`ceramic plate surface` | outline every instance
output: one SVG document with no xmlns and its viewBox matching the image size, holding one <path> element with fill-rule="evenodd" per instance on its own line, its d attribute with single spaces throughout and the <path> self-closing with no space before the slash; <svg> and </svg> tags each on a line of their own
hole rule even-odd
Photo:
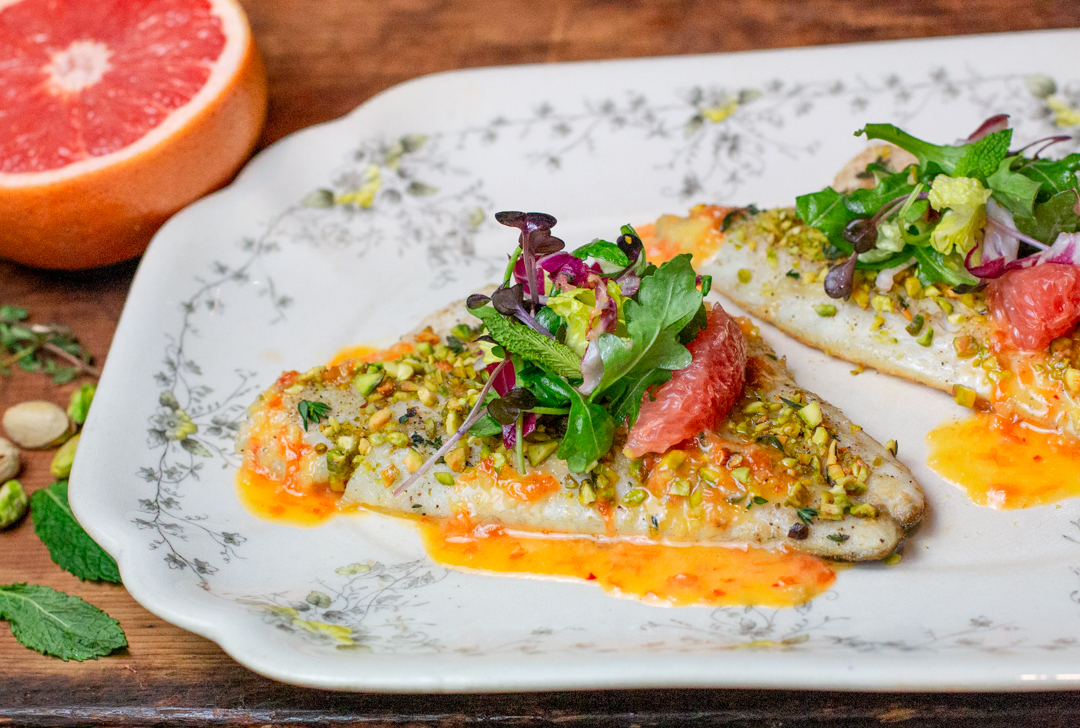
<svg viewBox="0 0 1080 728">
<path fill-rule="evenodd" d="M 142 262 L 119 326 L 72 474 L 71 503 L 85 528 L 118 560 L 127 590 L 152 613 L 217 642 L 241 663 L 267 676 L 302 685 L 354 690 L 463 691 L 662 686 L 738 686 L 861 689 L 1021 689 L 1080 686 L 1080 500 L 1008 513 L 978 506 L 925 467 L 927 430 L 964 412 L 944 394 L 871 372 L 853 378 L 850 365 L 806 348 L 765 325 L 762 334 L 787 360 L 798 382 L 840 407 L 881 442 L 893 438 L 926 491 L 931 509 L 895 566 L 864 565 L 841 572 L 831 592 L 801 608 L 663 608 L 608 596 L 590 585 L 458 573 L 429 562 L 413 529 L 388 517 L 340 517 L 319 528 L 294 528 L 261 520 L 245 511 L 236 498 L 233 437 L 249 403 L 285 369 L 310 369 L 346 345 L 397 336 L 424 315 L 497 278 L 516 233 L 496 224 L 491 214 L 502 209 L 543 210 L 560 218 L 555 233 L 575 245 L 701 202 L 791 204 L 796 194 L 819 189 L 866 143 L 851 133 L 867 122 L 891 122 L 932 141 L 962 138 L 992 113 L 1010 113 L 1017 145 L 1080 126 L 1080 31 L 1050 32 L 724 55 L 471 70 L 422 78 L 389 90 L 339 121 L 299 132 L 260 154 L 231 186 L 182 211 L 159 232 Z"/>
</svg>

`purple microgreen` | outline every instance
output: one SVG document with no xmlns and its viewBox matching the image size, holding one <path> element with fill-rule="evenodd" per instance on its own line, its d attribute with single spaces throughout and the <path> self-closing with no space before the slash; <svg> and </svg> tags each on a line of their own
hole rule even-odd
<svg viewBox="0 0 1080 728">
<path fill-rule="evenodd" d="M 824 287 L 826 294 L 830 297 L 836 299 L 842 298 L 846 300 L 852 292 L 855 267 L 859 255 L 873 248 L 877 238 L 877 231 L 872 222 L 864 218 L 858 218 L 848 223 L 844 230 L 844 238 L 854 246 L 854 251 L 844 263 L 831 269 L 825 278 Z"/>
<path fill-rule="evenodd" d="M 965 141 L 968 143 L 975 142 L 989 135 L 1003 130 L 1008 128 L 1009 114 L 999 114 L 990 117 L 983 122 Z"/>
<path fill-rule="evenodd" d="M 489 297 L 482 294 L 471 294 L 466 300 L 467 307 L 471 310 L 477 309 L 487 304 L 491 300 Z"/>
<path fill-rule="evenodd" d="M 513 317 L 538 332 L 549 338 L 554 338 L 550 331 L 536 320 L 523 306 L 523 288 L 521 284 L 510 287 L 501 287 L 495 291 L 490 300 L 496 311 L 503 315 Z"/>
<path fill-rule="evenodd" d="M 511 363 L 508 359 L 498 365 L 478 394 L 476 403 L 462 424 L 446 441 L 438 450 L 434 453 L 394 491 L 393 495 L 398 496 L 417 480 L 434 464 L 452 450 L 454 445 L 475 425 L 487 410 L 485 403 L 486 397 L 493 387 L 496 380 L 505 367 Z"/>
<path fill-rule="evenodd" d="M 558 252 L 565 248 L 565 242 L 559 238 L 552 236 L 549 230 L 545 229 L 541 229 L 530 233 L 529 240 L 534 256 L 543 256 Z"/>
<path fill-rule="evenodd" d="M 490 299 L 493 307 L 500 313 L 504 315 L 511 316 L 515 315 L 518 309 L 522 307 L 523 301 L 523 288 L 520 283 L 511 287 L 501 287 L 496 290 Z"/>
<path fill-rule="evenodd" d="M 522 412 L 527 411 L 538 405 L 538 401 L 533 393 L 522 387 L 513 387 L 499 398 L 491 401 L 488 405 L 488 413 L 498 422 L 503 425 L 512 424 Z"/>
<path fill-rule="evenodd" d="M 532 282 L 536 281 L 536 264 L 537 246 L 554 251 L 560 250 L 563 244 L 561 240 L 550 237 L 550 230 L 557 222 L 556 218 L 544 213 L 512 211 L 504 211 L 495 214 L 497 221 L 504 225 L 518 228 L 521 232 L 519 236 L 519 245 L 522 251 L 521 256 L 524 262 L 526 280 L 530 283 L 529 291 L 533 312 L 540 307 L 539 294 Z"/>
<path fill-rule="evenodd" d="M 1072 140 L 1074 137 L 1067 135 L 1059 135 L 1042 138 L 1034 141 L 1010 154 L 1020 156 L 1028 149 L 1037 145 L 1042 145 L 1032 156 L 1033 159 L 1038 159 L 1041 153 L 1054 144 Z"/>
</svg>

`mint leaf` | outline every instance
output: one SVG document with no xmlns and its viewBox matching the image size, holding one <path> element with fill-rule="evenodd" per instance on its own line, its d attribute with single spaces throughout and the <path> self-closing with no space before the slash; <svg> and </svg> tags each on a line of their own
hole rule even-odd
<svg viewBox="0 0 1080 728">
<path fill-rule="evenodd" d="M 581 367 L 580 360 L 570 348 L 524 325 L 508 320 L 489 305 L 471 311 L 487 325 L 490 334 L 500 346 L 559 375 L 568 379 L 581 380 Z"/>
<path fill-rule="evenodd" d="M 118 622 L 99 609 L 77 597 L 44 586 L 20 584 L 0 585 L 0 618 L 8 621 L 12 633 L 20 644 L 44 654 L 55 656 L 65 661 L 95 659 L 127 646 L 126 638 Z"/>
<path fill-rule="evenodd" d="M 84 580 L 120 583 L 121 579 L 116 562 L 97 544 L 90 537 L 77 522 L 68 504 L 68 481 L 58 481 L 33 493 L 30 498 L 32 518 L 36 534 L 47 547 L 54 562 L 67 571 Z"/>
<path fill-rule="evenodd" d="M 923 168 L 932 163 L 938 165 L 944 172 L 954 176 L 980 177 L 984 178 L 993 173 L 1007 153 L 1011 141 L 1012 129 L 1006 129 L 990 134 L 975 142 L 956 146 L 931 144 L 910 135 L 891 124 L 867 124 L 863 129 L 856 132 L 856 136 L 864 134 L 869 139 L 877 139 L 891 143 L 914 154 Z"/>
<path fill-rule="evenodd" d="M 1078 197 L 1071 189 L 1057 193 L 1045 202 L 1035 204 L 1033 216 L 1013 216 L 1018 229 L 1025 234 L 1051 246 L 1060 232 L 1076 232 L 1080 225 L 1080 219 L 1074 209 Z"/>
<path fill-rule="evenodd" d="M 975 142 L 958 147 L 964 151 L 957 163 L 954 172 L 954 176 L 985 178 L 994 172 L 1008 153 L 1012 133 L 1012 129 L 1004 129 L 988 135 Z"/>
<path fill-rule="evenodd" d="M 584 260 L 590 257 L 606 261 L 621 267 L 629 265 L 629 259 L 625 252 L 614 243 L 598 239 L 575 250 L 570 254 L 580 259 Z"/>
<path fill-rule="evenodd" d="M 673 258 L 650 275 L 643 278 L 636 300 L 629 300 L 623 305 L 629 339 L 603 333 L 597 343 L 604 366 L 604 374 L 600 384 L 590 397 L 590 402 L 596 401 L 599 395 L 624 378 L 627 390 L 640 390 L 641 381 L 656 381 L 655 370 L 679 370 L 691 362 L 691 354 L 676 338 L 698 313 L 704 296 L 695 286 L 696 276 L 687 253 Z"/>
<path fill-rule="evenodd" d="M 1036 197 L 1043 184 L 1012 169 L 1019 159 L 1014 157 L 1003 159 L 995 172 L 987 177 L 987 182 L 995 200 L 1014 215 L 1032 216 Z"/>
<path fill-rule="evenodd" d="M 574 388 L 566 386 L 564 392 L 571 400 L 571 410 L 568 416 L 567 427 L 556 456 L 565 461 L 570 471 L 576 473 L 584 472 L 609 450 L 612 444 L 616 422 L 604 407 L 585 401 Z"/>
</svg>

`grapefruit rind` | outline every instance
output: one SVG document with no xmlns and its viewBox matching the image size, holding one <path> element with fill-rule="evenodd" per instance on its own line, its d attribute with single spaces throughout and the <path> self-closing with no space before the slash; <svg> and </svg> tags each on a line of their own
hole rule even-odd
<svg viewBox="0 0 1080 728">
<path fill-rule="evenodd" d="M 82 269 L 112 264 L 141 254 L 156 229 L 171 215 L 194 200 L 226 183 L 254 148 L 265 116 L 267 91 L 265 73 L 242 9 L 232 0 L 210 0 L 212 12 L 220 18 L 227 41 L 204 86 L 193 97 L 137 141 L 112 154 L 83 159 L 61 168 L 38 172 L 0 174 L 0 255 L 26 265 L 58 269 Z"/>
</svg>

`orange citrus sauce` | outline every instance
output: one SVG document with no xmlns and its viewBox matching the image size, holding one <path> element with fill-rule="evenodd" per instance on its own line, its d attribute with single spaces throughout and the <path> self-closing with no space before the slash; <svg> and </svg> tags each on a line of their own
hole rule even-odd
<svg viewBox="0 0 1080 728">
<path fill-rule="evenodd" d="M 928 465 L 942 476 L 964 489 L 975 503 L 1001 509 L 1014 509 L 1042 505 L 1080 495 L 1080 443 L 1071 437 L 1041 432 L 992 413 L 980 413 L 966 419 L 937 427 L 927 435 L 929 450 Z"/>
<path fill-rule="evenodd" d="M 642 225 L 635 228 L 642 240 L 648 261 L 659 264 L 683 253 L 691 253 L 693 266 L 699 265 L 719 248 L 723 238 L 720 228 L 724 217 L 735 208 L 704 205 L 696 205 L 686 217 L 663 215 L 653 224 Z"/>
<path fill-rule="evenodd" d="M 295 483 L 276 481 L 249 468 L 241 467 L 237 476 L 237 484 L 241 502 L 248 510 L 260 517 L 280 523 L 301 526 L 318 526 L 340 513 L 352 512 L 362 510 L 357 504 L 344 505 L 340 493 L 332 491 L 324 485 L 317 485 L 302 491 L 297 489 Z"/>
<path fill-rule="evenodd" d="M 424 546 L 433 560 L 449 567 L 496 573 L 530 575 L 594 582 L 609 593 L 672 606 L 748 606 L 789 607 L 803 604 L 828 590 L 836 579 L 836 568 L 825 560 L 794 550 L 667 544 L 640 539 L 626 540 L 558 534 L 509 532 L 498 526 L 475 525 L 462 515 L 445 521 L 395 513 L 391 514 L 417 523 Z M 366 511 L 361 505 L 343 502 L 342 496 L 317 479 L 320 453 L 306 443 L 302 431 L 285 411 L 280 392 L 297 382 L 298 372 L 286 372 L 264 396 L 262 411 L 252 418 L 242 465 L 236 477 L 240 502 L 255 515 L 275 522 L 298 526 L 316 526 L 341 513 Z M 496 471 L 491 457 L 459 476 L 459 484 L 499 489 L 521 502 L 537 502 L 560 490 L 561 484 L 549 474 L 534 471 L 523 476 L 508 464 Z M 687 441 L 683 462 L 651 460 L 643 466 L 647 489 L 664 493 L 672 477 L 690 477 L 696 466 L 725 455 L 728 444 L 711 433 L 705 443 Z M 363 346 L 343 348 L 327 366 L 323 381 L 351 372 L 348 361 L 379 361 L 397 358 L 412 349 L 411 344 L 398 344 L 386 350 Z M 724 469 L 726 480 L 715 501 L 704 505 L 719 523 L 735 518 L 739 509 L 722 496 L 743 490 Z M 772 481 L 764 476 L 776 469 L 762 449 L 750 447 L 742 454 L 763 485 Z M 779 482 L 765 494 L 779 498 L 786 489 L 786 482 Z"/>
<path fill-rule="evenodd" d="M 559 490 L 561 486 L 553 476 L 545 473 L 535 472 L 522 476 L 510 465 L 505 465 L 496 473 L 492 458 L 485 458 L 476 466 L 461 476 L 457 481 L 463 485 L 475 485 L 488 489 L 496 487 L 502 490 L 512 497 L 523 502 L 531 502 L 539 500 Z"/>
<path fill-rule="evenodd" d="M 319 456 L 304 440 L 302 430 L 284 420 L 280 390 L 292 385 L 298 376 L 297 372 L 285 372 L 266 396 L 265 413 L 253 418 L 248 444 L 236 480 L 240 502 L 251 512 L 266 519 L 298 526 L 317 526 L 339 513 L 360 510 L 356 505 L 343 503 L 339 493 L 330 490 L 326 483 L 315 482 L 310 475 L 313 460 Z M 284 462 L 284 467 L 273 470 L 263 465 L 258 454 L 268 450 L 275 454 L 274 462 Z"/>
<path fill-rule="evenodd" d="M 837 575 L 827 561 L 796 551 L 697 545 L 681 546 L 647 542 L 535 534 L 510 533 L 500 527 L 475 525 L 462 516 L 446 521 L 424 520 L 419 525 L 421 538 L 431 558 L 442 565 L 463 569 L 567 578 L 595 583 L 607 592 L 673 606 L 747 606 L 790 607 L 800 605 L 829 590 Z"/>
<path fill-rule="evenodd" d="M 336 353 L 327 366 L 331 367 L 336 366 L 348 360 L 368 363 L 384 361 L 393 361 L 413 351 L 413 344 L 406 342 L 398 342 L 387 348 L 381 349 L 367 345 L 356 345 L 343 348 Z"/>
</svg>

